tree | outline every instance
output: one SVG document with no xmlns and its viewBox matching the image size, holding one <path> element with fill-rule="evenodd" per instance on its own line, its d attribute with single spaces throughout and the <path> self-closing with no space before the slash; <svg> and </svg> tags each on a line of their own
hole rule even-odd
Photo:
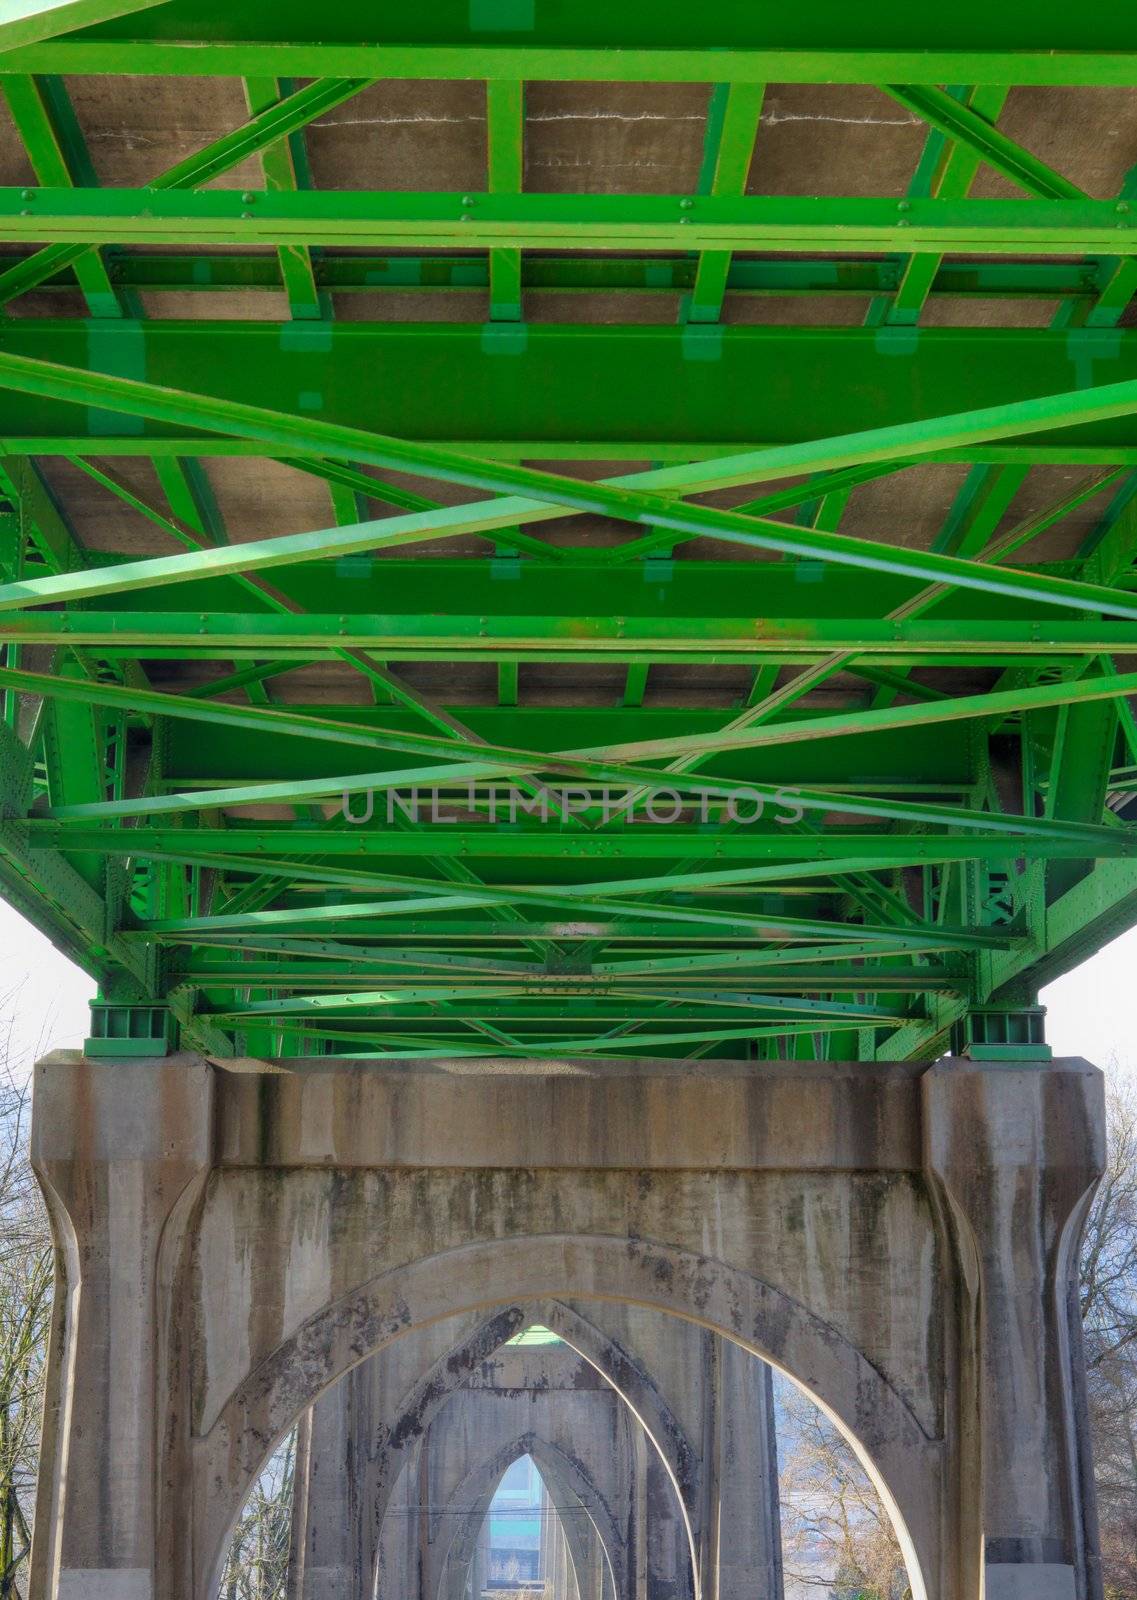
<svg viewBox="0 0 1137 1600">
<path fill-rule="evenodd" d="M 53 1291 L 53 1249 L 45 1211 L 27 1156 L 28 1091 L 6 1065 L 0 1069 L 0 1600 L 26 1600 L 25 1573 L 31 1538 L 34 1492 L 43 1402 L 47 1338 Z"/>
<path fill-rule="evenodd" d="M 783 1554 L 787 1593 L 815 1590 L 830 1600 L 912 1600 L 901 1551 L 883 1504 L 849 1443 L 824 1413 L 798 1389 L 783 1380 L 776 1383 L 779 1440 Z"/>
<path fill-rule="evenodd" d="M 267 1465 L 247 1499 L 230 1545 L 220 1591 L 223 1600 L 284 1600 L 288 1574 L 297 1433 L 293 1430 Z"/>
<path fill-rule="evenodd" d="M 1108 1600 L 1132 1600 L 1137 1594 L 1137 1096 L 1131 1088 L 1114 1090 L 1109 1097 L 1108 1164 L 1087 1225 L 1081 1260 L 1080 1295 L 1086 1353 L 1089 1412 L 1094 1451 L 1102 1540 L 1103 1574 Z"/>
</svg>

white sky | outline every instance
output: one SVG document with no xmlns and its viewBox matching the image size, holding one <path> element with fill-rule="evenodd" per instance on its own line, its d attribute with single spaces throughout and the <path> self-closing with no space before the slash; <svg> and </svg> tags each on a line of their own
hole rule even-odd
<svg viewBox="0 0 1137 1600">
<path fill-rule="evenodd" d="M 80 1048 L 88 1030 L 87 1000 L 95 993 L 92 981 L 57 952 L 47 940 L 4 903 L 0 902 L 0 1036 L 10 1028 L 13 1060 L 28 1064 L 49 1047 Z M 1057 1055 L 1081 1055 L 1106 1069 L 1114 1065 L 1137 1078 L 1137 928 L 1100 951 L 1094 958 L 1044 991 L 1042 999 L 1047 1008 L 1047 1037 Z"/>
</svg>

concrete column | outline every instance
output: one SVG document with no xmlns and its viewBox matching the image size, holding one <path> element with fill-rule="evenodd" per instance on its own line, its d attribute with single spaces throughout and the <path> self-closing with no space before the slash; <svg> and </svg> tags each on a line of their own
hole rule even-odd
<svg viewBox="0 0 1137 1600">
<path fill-rule="evenodd" d="M 781 1534 L 771 1368 L 735 1344 L 715 1334 L 705 1333 L 702 1372 L 702 1486 L 699 1548 L 702 1600 L 783 1600 Z M 661 1596 L 677 1592 L 661 1588 Z"/>
<path fill-rule="evenodd" d="M 639 1525 L 645 1554 L 646 1600 L 692 1600 L 693 1588 L 689 1541 L 675 1489 L 661 1460 L 653 1449 L 646 1448 L 638 1477 L 638 1504 L 642 1505 Z"/>
<path fill-rule="evenodd" d="M 422 1445 L 413 1449 L 411 1460 L 396 1484 L 383 1526 L 377 1554 L 375 1600 L 413 1600 L 421 1592 L 423 1551 L 427 1532 L 421 1525 L 424 1514 L 420 1509 L 420 1491 L 422 1487 Z M 365 1589 L 366 1600 L 372 1600 L 371 1589 Z"/>
<path fill-rule="evenodd" d="M 372 1413 L 373 1386 L 365 1369 L 355 1369 L 338 1384 L 332 1403 L 319 1402 L 308 1416 L 306 1448 L 298 1452 L 293 1509 L 292 1555 L 288 1583 L 288 1600 L 367 1600 L 372 1571 L 370 1509 L 367 1503 L 368 1462 L 373 1434 Z"/>
<path fill-rule="evenodd" d="M 771 1367 L 733 1343 L 720 1339 L 718 1403 L 719 1411 L 717 1480 L 719 1529 L 717 1586 L 705 1589 L 705 1600 L 782 1600 L 783 1586 L 778 1466 Z"/>
<path fill-rule="evenodd" d="M 161 1552 L 176 1519 L 191 1512 L 171 1491 L 163 1505 L 159 1440 L 189 1437 L 188 1406 L 181 1350 L 187 1335 L 177 1286 L 190 1223 L 212 1159 L 212 1075 L 204 1063 L 189 1058 L 102 1063 L 76 1057 L 37 1068 L 32 1159 L 49 1207 L 57 1248 L 57 1286 L 30 1592 L 40 1600 L 149 1600 L 190 1595 L 189 1575 L 168 1569 Z"/>
<path fill-rule="evenodd" d="M 488 1526 L 483 1525 L 475 1550 L 467 1592 L 471 1596 L 471 1600 L 481 1600 L 488 1584 L 490 1572 L 490 1538 Z"/>
<path fill-rule="evenodd" d="M 924 1077 L 926 1159 L 954 1226 L 963 1269 L 961 1359 L 971 1395 L 964 1394 L 961 1530 L 965 1544 L 985 1566 L 986 1600 L 1096 1600 L 1100 1595 L 1092 1478 L 1089 1473 L 1082 1371 L 1073 1290 L 1081 1228 L 1104 1162 L 1104 1100 L 1101 1074 L 1080 1060 L 1013 1066 L 951 1060 L 932 1067 Z"/>
</svg>

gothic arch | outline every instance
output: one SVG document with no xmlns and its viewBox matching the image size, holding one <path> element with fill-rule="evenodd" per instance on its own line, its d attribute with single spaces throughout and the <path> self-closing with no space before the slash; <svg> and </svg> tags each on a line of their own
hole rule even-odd
<svg viewBox="0 0 1137 1600">
<path fill-rule="evenodd" d="M 469 1473 L 457 1487 L 447 1509 L 452 1514 L 458 1508 L 461 1516 L 441 1566 L 441 1580 L 437 1600 L 460 1600 L 460 1592 L 451 1586 L 460 1576 L 463 1583 L 473 1555 L 477 1537 L 502 1476 L 515 1461 L 528 1454 L 533 1459 L 551 1494 L 578 1502 L 594 1527 L 614 1594 L 622 1592 L 615 1573 L 626 1566 L 626 1544 L 602 1496 L 583 1466 L 552 1442 L 531 1431 L 501 1447 L 493 1456 Z M 586 1557 L 579 1531 L 568 1525 L 565 1529 L 579 1580 Z M 462 1505 L 470 1507 L 465 1514 L 460 1513 Z"/>
<path fill-rule="evenodd" d="M 195 1442 L 195 1486 L 202 1510 L 196 1572 L 209 1574 L 208 1593 L 215 1590 L 226 1541 L 244 1499 L 274 1445 L 324 1390 L 358 1363 L 415 1327 L 471 1310 L 514 1304 L 519 1300 L 611 1300 L 661 1310 L 716 1331 L 773 1364 L 801 1387 L 842 1428 L 880 1493 L 904 1551 L 914 1600 L 929 1600 L 923 1571 L 938 1572 L 942 1531 L 935 1513 L 944 1466 L 942 1444 L 928 1435 L 906 1400 L 850 1341 L 791 1297 L 734 1266 L 674 1246 L 613 1236 L 514 1236 L 457 1247 L 383 1273 L 322 1309 L 255 1367 L 228 1398 L 208 1434 Z"/>
<path fill-rule="evenodd" d="M 684 1430 L 663 1393 L 632 1353 L 569 1305 L 552 1299 L 500 1308 L 438 1359 L 400 1401 L 392 1414 L 398 1419 L 380 1443 L 372 1515 L 378 1532 L 407 1451 L 454 1392 L 468 1383 L 473 1366 L 493 1353 L 524 1328 L 539 1323 L 548 1327 L 607 1381 L 643 1429 L 669 1477 L 682 1512 L 693 1570 L 697 1572 L 697 1553 L 692 1523 L 697 1487 L 697 1459 Z"/>
</svg>

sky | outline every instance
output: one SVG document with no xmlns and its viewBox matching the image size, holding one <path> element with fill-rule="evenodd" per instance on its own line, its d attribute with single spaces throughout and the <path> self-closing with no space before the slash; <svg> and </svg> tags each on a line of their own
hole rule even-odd
<svg viewBox="0 0 1137 1600">
<path fill-rule="evenodd" d="M 57 952 L 47 940 L 7 905 L 0 901 L 0 1026 L 10 1030 L 11 1058 L 25 1067 L 48 1048 L 80 1048 L 89 1030 L 87 1002 L 94 994 L 94 982 Z M 1134 988 L 1137 983 L 1137 932 L 1135 928 L 1044 991 L 1041 1000 L 1047 1006 L 1046 1035 L 1056 1055 L 1080 1055 L 1105 1068 L 1115 1067 L 1137 1081 L 1137 1025 L 1134 1020 Z"/>
</svg>

